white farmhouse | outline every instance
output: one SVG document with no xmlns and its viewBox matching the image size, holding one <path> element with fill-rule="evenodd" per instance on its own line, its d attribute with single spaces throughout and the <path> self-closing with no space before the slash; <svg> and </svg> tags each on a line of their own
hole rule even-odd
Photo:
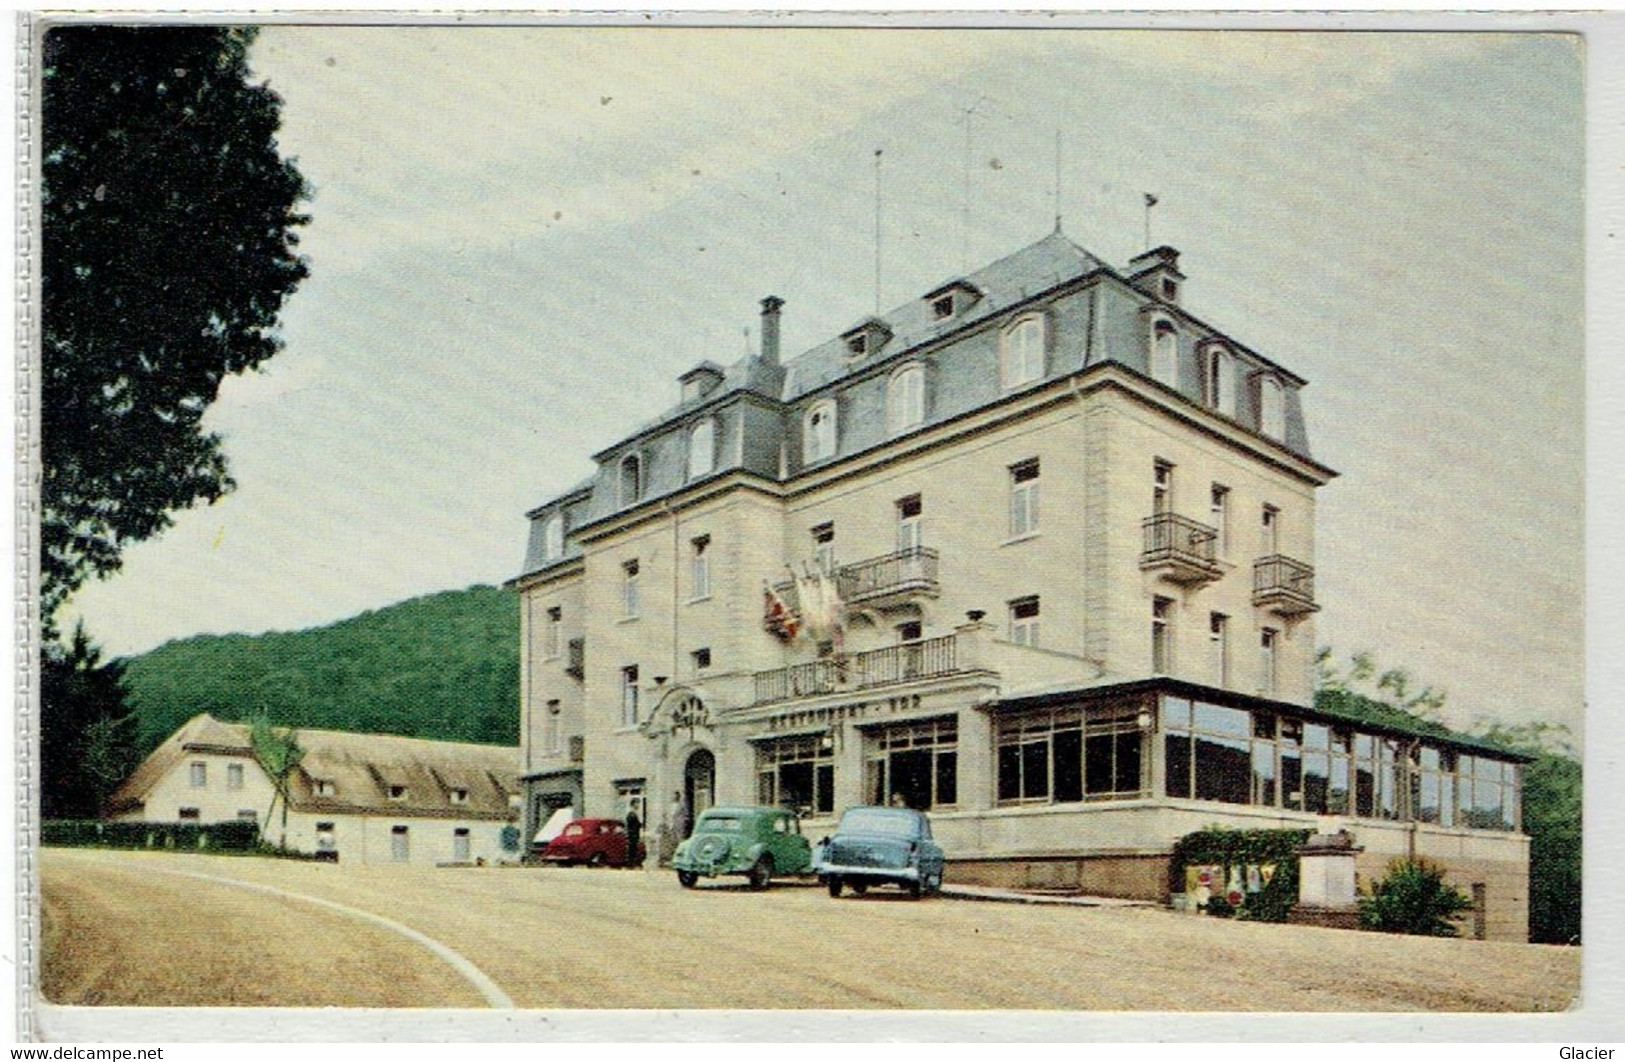
<svg viewBox="0 0 1625 1062">
<path fill-rule="evenodd" d="M 285 819 L 280 804 L 265 824 L 264 839 L 300 852 L 320 854 L 343 862 L 437 864 L 518 859 L 514 845 L 519 786 L 517 748 L 302 728 L 296 735 L 305 757 L 290 780 L 289 805 Z M 114 821 L 214 823 L 265 818 L 271 809 L 274 784 L 253 756 L 249 727 L 199 714 L 159 745 L 110 797 L 105 814 Z"/>
</svg>

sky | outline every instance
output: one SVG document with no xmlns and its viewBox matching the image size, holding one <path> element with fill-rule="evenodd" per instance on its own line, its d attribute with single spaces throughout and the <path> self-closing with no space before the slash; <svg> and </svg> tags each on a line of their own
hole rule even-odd
<svg viewBox="0 0 1625 1062">
<path fill-rule="evenodd" d="M 263 29 L 251 65 L 285 99 L 280 142 L 313 187 L 302 244 L 311 272 L 283 311 L 284 350 L 257 373 L 227 381 L 205 424 L 220 433 L 239 489 L 214 506 L 184 512 L 162 537 L 127 549 L 123 573 L 82 589 L 70 606 L 111 654 L 134 654 L 191 634 L 303 629 L 419 595 L 518 575 L 527 531 L 524 512 L 592 472 L 592 454 L 676 401 L 676 376 L 703 358 L 728 363 L 745 353 L 763 295 L 783 296 L 786 354 L 813 347 L 875 309 L 900 303 L 1046 235 L 1060 212 L 1069 237 L 1119 267 L 1144 248 L 1143 192 L 1156 193 L 1152 240 L 1179 248 L 1191 312 L 1311 381 L 1303 397 L 1314 456 L 1342 473 L 1317 496 L 1317 640 L 1344 655 L 1362 649 L 1448 691 L 1447 722 L 1546 720 L 1582 730 L 1585 383 L 1583 53 L 1560 34 L 374 27 L 285 26 Z M 880 150 L 880 270 L 876 282 L 876 150 Z"/>
</svg>

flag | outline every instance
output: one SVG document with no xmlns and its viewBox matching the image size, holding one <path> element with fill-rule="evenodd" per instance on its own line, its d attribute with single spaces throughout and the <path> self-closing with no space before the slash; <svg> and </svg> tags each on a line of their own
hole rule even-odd
<svg viewBox="0 0 1625 1062">
<path fill-rule="evenodd" d="M 799 628 L 799 622 L 794 612 L 790 610 L 783 598 L 771 587 L 764 584 L 764 625 L 768 631 L 786 643 L 793 641 Z"/>
</svg>

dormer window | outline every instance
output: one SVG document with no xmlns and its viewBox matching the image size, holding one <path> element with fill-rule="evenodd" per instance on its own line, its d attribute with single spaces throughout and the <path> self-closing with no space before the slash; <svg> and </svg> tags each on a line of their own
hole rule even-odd
<svg viewBox="0 0 1625 1062">
<path fill-rule="evenodd" d="M 622 459 L 619 466 L 619 504 L 623 507 L 637 502 L 642 496 L 644 481 L 641 457 L 636 454 L 629 454 Z"/>
<path fill-rule="evenodd" d="M 1153 318 L 1151 325 L 1149 368 L 1152 378 L 1170 387 L 1176 386 L 1178 362 L 1178 332 L 1172 322 L 1165 318 Z"/>
<path fill-rule="evenodd" d="M 466 788 L 451 788 L 449 793 L 450 803 L 457 805 L 463 805 L 468 802 L 469 792 Z"/>
<path fill-rule="evenodd" d="M 1260 432 L 1273 439 L 1282 440 L 1285 434 L 1284 397 L 1280 382 L 1272 376 L 1264 375 L 1259 378 L 1259 398 L 1258 425 Z"/>
<path fill-rule="evenodd" d="M 715 468 L 716 423 L 714 419 L 708 418 L 696 423 L 689 432 L 687 478 L 693 480 L 711 473 Z"/>
<path fill-rule="evenodd" d="M 890 339 L 893 333 L 887 324 L 878 318 L 869 318 L 842 336 L 850 360 L 866 357 L 879 351 Z"/>
<path fill-rule="evenodd" d="M 963 312 L 980 297 L 980 293 L 974 286 L 963 280 L 955 280 L 926 294 L 925 299 L 930 308 L 934 320 L 944 320 Z"/>
<path fill-rule="evenodd" d="M 547 518 L 543 528 L 543 560 L 555 560 L 562 556 L 564 550 L 563 543 L 563 520 L 562 515 L 555 513 Z"/>
<path fill-rule="evenodd" d="M 1204 387 L 1206 400 L 1212 408 L 1227 416 L 1235 416 L 1234 358 L 1222 344 L 1216 343 L 1207 348 L 1204 369 Z"/>
<path fill-rule="evenodd" d="M 1001 339 L 1001 379 L 1004 390 L 1008 390 L 1040 379 L 1045 373 L 1045 320 L 1041 315 L 1033 314 L 1021 318 L 1005 331 Z"/>
<path fill-rule="evenodd" d="M 834 400 L 826 399 L 816 403 L 806 412 L 804 424 L 804 461 L 810 463 L 833 457 L 836 451 L 837 429 L 836 417 L 837 409 Z"/>
<path fill-rule="evenodd" d="M 393 801 L 404 801 L 407 796 L 407 787 L 403 785 L 396 785 L 392 784 L 387 787 L 388 798 Z"/>
<path fill-rule="evenodd" d="M 336 786 L 333 781 L 325 779 L 318 779 L 314 781 L 314 795 L 320 797 L 331 797 L 336 796 Z"/>
<path fill-rule="evenodd" d="M 1161 280 L 1161 293 L 1163 299 L 1170 302 L 1177 301 L 1178 291 L 1178 285 L 1176 281 L 1166 277 Z"/>
<path fill-rule="evenodd" d="M 897 435 L 919 426 L 924 420 L 924 406 L 925 376 L 924 367 L 918 363 L 910 363 L 897 370 L 888 381 L 887 404 L 888 433 L 892 435 Z"/>
</svg>

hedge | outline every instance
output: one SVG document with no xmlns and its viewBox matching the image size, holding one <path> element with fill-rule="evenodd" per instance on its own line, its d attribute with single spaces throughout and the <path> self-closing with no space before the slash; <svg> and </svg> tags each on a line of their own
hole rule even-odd
<svg viewBox="0 0 1625 1062">
<path fill-rule="evenodd" d="M 1170 865 L 1170 892 L 1183 892 L 1185 888 L 1185 871 L 1188 866 L 1219 865 L 1226 881 L 1232 867 L 1274 863 L 1277 869 L 1259 893 L 1251 894 L 1240 909 L 1233 908 L 1223 897 L 1220 888 L 1207 904 L 1210 913 L 1225 915 L 1236 914 L 1239 918 L 1282 923 L 1297 901 L 1299 885 L 1298 849 L 1306 842 L 1312 830 L 1238 830 L 1212 826 L 1183 837 L 1175 844 Z"/>
<path fill-rule="evenodd" d="M 98 820 L 47 820 L 42 823 L 41 842 L 45 845 L 72 847 L 104 847 L 108 848 L 236 851 L 256 850 L 261 846 L 257 823 L 239 820 L 211 824 L 185 823 L 106 822 Z"/>
</svg>

